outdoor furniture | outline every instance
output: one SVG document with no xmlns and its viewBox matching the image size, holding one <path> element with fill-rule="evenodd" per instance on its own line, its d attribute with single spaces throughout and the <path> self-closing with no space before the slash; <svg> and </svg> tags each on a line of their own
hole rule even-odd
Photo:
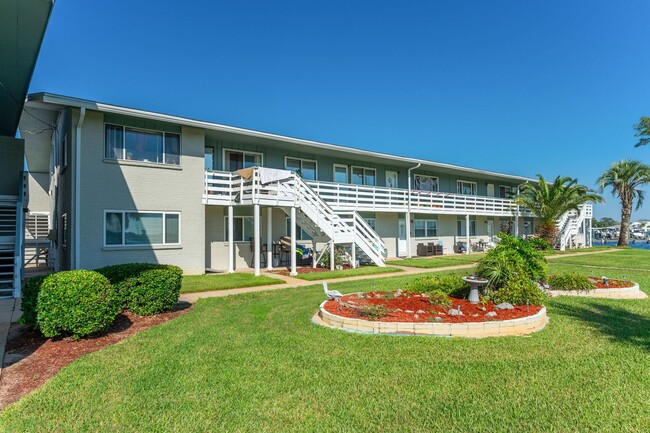
<svg viewBox="0 0 650 433">
<path fill-rule="evenodd" d="M 457 253 L 463 253 L 467 252 L 467 243 L 465 242 L 456 242 L 456 244 L 454 246 L 454 251 Z"/>
<path fill-rule="evenodd" d="M 279 261 L 280 265 L 286 264 L 287 266 L 290 262 L 291 244 L 291 237 L 285 236 L 280 238 L 280 259 Z"/>
<path fill-rule="evenodd" d="M 427 244 L 421 243 L 417 244 L 417 256 L 428 256 L 443 255 L 443 246 L 440 244 L 438 244 L 431 242 Z"/>
<path fill-rule="evenodd" d="M 267 244 L 261 244 L 260 255 L 260 262 L 261 266 L 266 266 L 267 264 L 267 254 L 266 254 L 268 250 L 267 248 Z M 255 249 L 256 247 L 254 238 L 250 238 L 250 244 L 251 250 L 254 255 Z"/>
</svg>

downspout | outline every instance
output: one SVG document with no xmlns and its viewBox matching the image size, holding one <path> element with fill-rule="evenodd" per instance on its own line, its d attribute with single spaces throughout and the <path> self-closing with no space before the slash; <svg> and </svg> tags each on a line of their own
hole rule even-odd
<svg viewBox="0 0 650 433">
<path fill-rule="evenodd" d="M 81 128 L 82 128 L 86 113 L 86 108 L 81 106 L 80 115 L 76 128 L 75 149 L 74 191 L 75 195 L 74 208 L 74 269 L 79 269 L 80 265 L 80 172 L 81 160 L 80 156 L 81 142 Z"/>
<path fill-rule="evenodd" d="M 411 229 L 410 225 L 411 207 L 411 172 L 421 166 L 421 163 L 419 163 L 413 167 L 408 169 L 407 182 L 407 210 L 405 222 L 406 222 L 406 232 L 407 254 L 407 258 L 411 258 L 411 242 L 410 231 Z"/>
</svg>

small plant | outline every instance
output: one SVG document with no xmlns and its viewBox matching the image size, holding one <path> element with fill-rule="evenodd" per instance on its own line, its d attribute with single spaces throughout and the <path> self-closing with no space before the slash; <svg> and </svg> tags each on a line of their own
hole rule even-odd
<svg viewBox="0 0 650 433">
<path fill-rule="evenodd" d="M 429 300 L 429 304 L 440 307 L 447 307 L 451 306 L 452 302 L 446 293 L 441 290 L 438 289 L 427 292 Z"/>
<path fill-rule="evenodd" d="M 70 334 L 74 339 L 107 329 L 112 323 L 121 309 L 121 303 L 117 294 L 107 278 L 96 272 L 83 270 L 61 272 L 47 276 L 42 282 L 37 299 L 37 322 L 38 328 L 45 337 L 56 337 L 61 335 Z"/>
<path fill-rule="evenodd" d="M 334 253 L 334 265 L 335 269 L 346 264 L 347 264 L 345 257 L 346 253 L 344 249 L 336 246 Z M 319 266 L 325 268 L 330 268 L 330 251 L 328 246 L 325 252 L 324 252 L 322 257 L 319 263 Z"/>
<path fill-rule="evenodd" d="M 468 295 L 469 291 L 469 287 L 466 282 L 464 282 L 460 276 L 451 274 L 453 275 L 433 275 L 420 277 L 415 279 L 407 285 L 406 290 L 408 291 L 420 293 L 428 293 L 435 290 L 441 291 L 447 295 L 460 298 Z"/>
<path fill-rule="evenodd" d="M 369 320 L 374 321 L 382 318 L 388 315 L 395 310 L 390 309 L 383 305 L 367 305 L 365 306 L 361 306 L 357 307 L 358 314 L 369 319 Z"/>
<path fill-rule="evenodd" d="M 515 305 L 542 305 L 543 302 L 546 296 L 544 292 L 538 288 L 536 284 L 528 278 L 516 278 L 509 281 L 495 292 L 492 297 L 492 301 L 496 304 L 503 303 L 509 303 Z"/>
<path fill-rule="evenodd" d="M 531 246 L 533 248 L 536 250 L 544 251 L 548 251 L 553 250 L 553 249 L 552 245 L 542 238 L 538 237 L 533 237 L 535 238 L 528 238 L 527 241 Z"/>
<path fill-rule="evenodd" d="M 551 288 L 557 290 L 587 291 L 595 289 L 588 277 L 575 274 L 566 273 L 548 277 L 548 283 Z"/>
</svg>

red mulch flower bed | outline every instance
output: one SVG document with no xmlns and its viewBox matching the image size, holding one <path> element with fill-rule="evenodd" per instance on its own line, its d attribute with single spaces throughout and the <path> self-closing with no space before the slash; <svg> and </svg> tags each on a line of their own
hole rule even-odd
<svg viewBox="0 0 650 433">
<path fill-rule="evenodd" d="M 190 310 L 191 305 L 187 303 L 179 303 L 172 311 L 152 316 L 141 317 L 128 312 L 121 313 L 107 330 L 86 338 L 75 340 L 69 338 L 49 339 L 44 337 L 39 333 L 23 325 L 12 324 L 8 338 L 0 383 L 0 409 L 16 401 L 44 383 L 64 367 L 84 355 L 120 341 L 131 335 L 179 316 Z"/>
<path fill-rule="evenodd" d="M 451 306 L 445 307 L 430 305 L 428 296 L 417 293 L 401 292 L 370 292 L 363 294 L 352 294 L 343 296 L 341 304 L 334 300 L 327 301 L 324 306 L 326 311 L 339 316 L 356 319 L 369 320 L 366 316 L 360 314 L 358 307 L 374 305 L 382 305 L 390 311 L 387 315 L 376 320 L 384 322 L 427 322 L 458 323 L 496 321 L 515 319 L 534 315 L 541 310 L 543 306 L 516 306 L 511 310 L 497 310 L 493 302 L 473 304 L 466 300 L 453 298 L 449 298 L 452 302 Z M 452 316 L 447 313 L 451 309 L 457 309 L 459 305 L 463 316 Z M 497 316 L 486 316 L 490 312 L 494 312 Z"/>
<path fill-rule="evenodd" d="M 608 279 L 608 285 L 604 285 L 602 278 L 591 276 L 587 277 L 593 285 L 595 289 L 605 289 L 626 288 L 630 288 L 634 286 L 633 282 L 626 280 Z"/>
<path fill-rule="evenodd" d="M 296 270 L 298 274 L 304 274 L 324 272 L 328 272 L 331 270 L 328 268 L 319 267 L 313 268 L 310 266 L 308 267 L 297 267 Z M 272 272 L 280 275 L 289 276 L 291 270 L 285 269 L 287 270 L 277 270 Z M 343 270 L 351 269 L 351 265 L 343 265 Z"/>
</svg>

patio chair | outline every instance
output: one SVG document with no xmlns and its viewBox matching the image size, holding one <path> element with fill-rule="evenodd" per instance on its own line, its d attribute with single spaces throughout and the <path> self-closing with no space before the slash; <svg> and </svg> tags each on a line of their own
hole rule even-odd
<svg viewBox="0 0 650 433">
<path fill-rule="evenodd" d="M 265 244 L 261 244 L 260 253 L 260 262 L 261 266 L 266 266 L 267 264 L 267 245 Z M 251 252 L 253 252 L 253 259 L 254 261 L 255 243 L 254 238 L 250 238 L 250 244 Z"/>
</svg>

